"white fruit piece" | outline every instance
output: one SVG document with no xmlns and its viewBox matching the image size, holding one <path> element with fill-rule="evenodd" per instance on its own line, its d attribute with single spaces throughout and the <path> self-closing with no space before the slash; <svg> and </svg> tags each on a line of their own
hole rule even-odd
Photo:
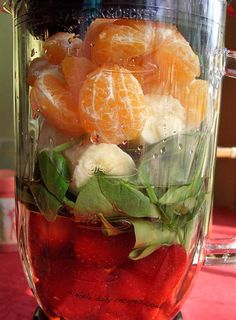
<svg viewBox="0 0 236 320">
<path fill-rule="evenodd" d="M 170 96 L 162 95 L 149 94 L 145 96 L 145 104 L 147 109 L 148 115 L 144 128 L 141 134 L 141 139 L 142 141 L 150 144 L 155 143 L 172 135 L 180 132 L 184 130 L 186 125 L 186 113 L 185 109 L 178 100 Z"/>
<path fill-rule="evenodd" d="M 83 185 L 94 175 L 95 171 L 99 170 L 105 174 L 113 176 L 121 176 L 123 177 L 132 175 L 136 173 L 136 167 L 134 162 L 130 156 L 119 148 L 117 145 L 111 144 L 102 143 L 95 145 L 89 145 L 86 149 L 79 147 L 75 148 L 74 146 L 72 152 L 67 151 L 66 156 L 72 165 L 76 163 L 73 174 L 72 182 L 72 186 L 77 189 Z"/>
</svg>

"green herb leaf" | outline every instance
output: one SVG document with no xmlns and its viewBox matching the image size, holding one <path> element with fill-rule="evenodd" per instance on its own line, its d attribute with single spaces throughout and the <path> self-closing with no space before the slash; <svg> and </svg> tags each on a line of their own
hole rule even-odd
<svg viewBox="0 0 236 320">
<path fill-rule="evenodd" d="M 49 193 L 47 189 L 41 185 L 37 183 L 31 183 L 29 186 L 31 192 L 34 198 L 36 204 L 41 213 L 43 214 L 48 221 L 54 221 L 61 206 L 61 203 L 50 193 Z"/>
<path fill-rule="evenodd" d="M 104 175 L 98 175 L 98 182 L 100 187 L 103 194 L 116 209 L 123 212 L 132 217 L 150 217 L 159 218 L 160 214 L 156 206 L 151 203 L 149 198 L 146 196 L 133 185 L 132 185 L 126 181 L 117 178 L 110 178 Z"/>
<path fill-rule="evenodd" d="M 66 197 L 63 199 L 63 204 L 72 209 L 76 208 L 75 207 L 75 202 L 72 201 Z"/>
<path fill-rule="evenodd" d="M 170 245 L 174 243 L 179 243 L 178 236 L 176 232 L 172 232 L 161 223 L 156 223 L 148 221 L 141 219 L 132 219 L 131 221 L 134 227 L 135 234 L 136 240 L 134 248 L 129 255 L 129 259 L 136 260 L 141 259 L 149 255 L 161 246 L 166 245 Z"/>
<path fill-rule="evenodd" d="M 70 175 L 69 166 L 65 158 L 60 154 L 52 150 L 44 150 L 39 153 L 38 158 L 39 166 L 42 179 L 46 187 L 58 200 L 62 202 L 68 189 L 70 181 Z"/>
<path fill-rule="evenodd" d="M 19 200 L 23 203 L 31 205 L 36 206 L 36 204 L 33 196 L 28 186 L 26 185 L 22 185 L 21 188 L 18 185 L 17 188 L 17 195 Z"/>
<path fill-rule="evenodd" d="M 151 146 L 141 161 L 138 171 L 139 181 L 145 186 L 163 187 L 173 185 L 177 186 L 191 183 L 194 174 L 198 165 L 198 159 L 200 155 L 201 143 L 203 139 L 203 134 L 198 132 L 199 133 L 189 133 L 172 136 L 167 139 Z"/>
<path fill-rule="evenodd" d="M 101 191 L 100 186 L 98 182 L 98 178 L 95 176 L 88 181 L 86 185 L 82 187 L 77 198 L 75 206 L 75 212 L 76 210 L 79 214 L 98 213 L 102 213 L 106 216 L 108 216 L 112 214 L 114 210 L 112 205 L 103 194 Z"/>
<path fill-rule="evenodd" d="M 193 184 L 188 185 L 180 187 L 173 187 L 169 188 L 167 192 L 158 200 L 159 204 L 164 205 L 168 205 L 177 204 L 184 201 L 188 199 L 196 196 L 200 190 L 204 182 L 204 178 L 199 177 L 201 178 L 196 179 Z"/>
</svg>

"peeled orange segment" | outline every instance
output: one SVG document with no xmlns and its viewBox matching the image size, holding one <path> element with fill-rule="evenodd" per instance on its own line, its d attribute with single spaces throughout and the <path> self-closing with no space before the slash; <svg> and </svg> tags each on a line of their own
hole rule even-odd
<svg viewBox="0 0 236 320">
<path fill-rule="evenodd" d="M 200 64 L 198 56 L 194 53 L 188 43 L 180 34 L 176 34 L 176 38 L 171 38 L 164 40 L 162 46 L 156 50 L 153 54 L 153 58 L 159 68 L 160 74 L 163 79 L 171 79 L 180 83 L 188 83 L 192 81 L 195 77 L 200 76 Z"/>
<path fill-rule="evenodd" d="M 48 60 L 53 64 L 60 64 L 61 62 L 67 55 L 72 56 L 80 56 L 81 47 L 82 43 L 82 40 L 76 37 L 74 34 L 62 32 L 59 32 L 47 39 L 44 43 L 43 47 L 48 57 Z"/>
<path fill-rule="evenodd" d="M 53 127 L 66 134 L 72 136 L 78 136 L 83 132 L 80 125 L 76 108 L 76 104 L 66 84 L 62 75 L 55 66 L 54 70 L 51 68 L 44 70 L 36 80 L 33 87 L 31 91 L 30 100 L 33 110 L 39 111 Z"/>
<path fill-rule="evenodd" d="M 114 26 L 115 25 L 131 27 L 141 33 L 147 50 L 145 51 L 151 51 L 152 47 L 154 44 L 156 33 L 157 23 L 151 21 L 141 20 L 122 19 L 118 19 L 113 22 Z"/>
<path fill-rule="evenodd" d="M 92 73 L 88 75 L 81 88 L 79 100 L 79 113 L 82 125 L 85 131 L 89 133 L 93 137 L 97 137 L 98 141 L 110 143 L 119 144 L 126 140 L 131 140 L 138 137 L 144 125 L 146 118 L 146 112 L 144 102 L 144 96 L 140 85 L 138 81 L 128 70 L 116 66 L 104 66 L 96 70 Z"/>
<path fill-rule="evenodd" d="M 110 24 L 105 26 L 102 31 L 95 40 L 94 45 L 91 49 L 91 58 L 93 62 L 97 64 L 110 63 L 118 64 L 122 66 L 127 66 L 132 58 L 138 56 L 142 55 L 146 51 L 148 46 L 143 35 L 143 33 L 129 26 Z"/>
<path fill-rule="evenodd" d="M 193 127 L 198 127 L 201 123 L 207 116 L 208 109 L 209 105 L 209 84 L 206 80 L 202 80 L 198 79 L 193 81 L 190 85 L 182 90 L 179 90 L 178 96 L 177 96 L 181 103 L 185 107 L 187 114 L 187 122 L 188 126 Z"/>
<path fill-rule="evenodd" d="M 29 85 L 33 86 L 34 83 L 37 77 L 39 76 L 43 69 L 47 68 L 49 65 L 50 64 L 46 56 L 41 56 L 43 57 L 38 57 L 32 60 L 32 61 L 29 66 L 27 78 L 27 81 Z"/>
<path fill-rule="evenodd" d="M 94 22 L 93 21 L 87 30 L 87 31 L 85 35 L 82 47 L 83 53 L 86 57 L 91 58 L 91 49 L 94 45 L 95 44 L 95 40 L 97 39 L 99 34 L 101 33 L 105 26 L 106 26 L 114 22 L 114 19 L 96 19 Z"/>
<path fill-rule="evenodd" d="M 139 63 L 143 66 L 149 65 L 156 66 L 158 70 L 158 74 L 159 78 L 163 81 L 169 81 L 173 83 L 178 82 L 176 83 L 184 85 L 188 84 L 196 77 L 200 76 L 201 71 L 199 59 L 183 36 L 179 33 L 175 27 L 167 25 L 166 27 L 161 24 L 156 29 L 156 36 L 155 45 L 152 52 L 144 56 L 139 59 Z"/>
<path fill-rule="evenodd" d="M 73 57 L 65 57 L 61 64 L 65 80 L 76 99 L 78 99 L 79 90 L 81 86 L 87 75 L 88 74 L 94 70 L 95 68 L 94 64 L 88 59 L 84 57 L 75 57 L 71 56 Z"/>
</svg>

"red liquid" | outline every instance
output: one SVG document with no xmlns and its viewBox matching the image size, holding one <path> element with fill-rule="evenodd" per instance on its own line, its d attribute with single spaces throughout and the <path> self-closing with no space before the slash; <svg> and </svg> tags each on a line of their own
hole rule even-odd
<svg viewBox="0 0 236 320">
<path fill-rule="evenodd" d="M 34 282 L 38 299 L 45 312 L 53 319 L 57 317 L 69 320 L 158 320 L 171 319 L 176 313 L 176 299 L 181 281 L 187 268 L 187 256 L 184 248 L 179 245 L 163 246 L 147 257 L 136 261 L 130 260 L 128 256 L 135 243 L 135 238 L 132 230 L 116 236 L 108 237 L 104 235 L 99 228 L 90 228 L 80 225 L 69 218 L 59 217 L 53 223 L 46 221 L 42 215 L 30 213 L 28 231 L 28 245 Z"/>
</svg>

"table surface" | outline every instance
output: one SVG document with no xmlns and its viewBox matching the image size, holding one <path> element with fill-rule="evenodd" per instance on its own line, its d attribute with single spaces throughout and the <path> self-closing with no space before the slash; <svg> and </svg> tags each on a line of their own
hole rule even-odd
<svg viewBox="0 0 236 320">
<path fill-rule="evenodd" d="M 182 311 L 184 316 L 184 320 L 236 320 L 236 267 L 232 266 L 223 266 L 219 267 L 203 267 L 196 280 L 193 288 L 187 301 L 184 306 Z M 36 303 L 27 284 L 18 255 L 18 253 L 0 253 L 0 320 L 32 320 L 33 313 L 36 307 Z M 225 209 L 214 209 L 212 234 L 216 237 L 231 237 L 236 235 L 236 214 Z"/>
</svg>

